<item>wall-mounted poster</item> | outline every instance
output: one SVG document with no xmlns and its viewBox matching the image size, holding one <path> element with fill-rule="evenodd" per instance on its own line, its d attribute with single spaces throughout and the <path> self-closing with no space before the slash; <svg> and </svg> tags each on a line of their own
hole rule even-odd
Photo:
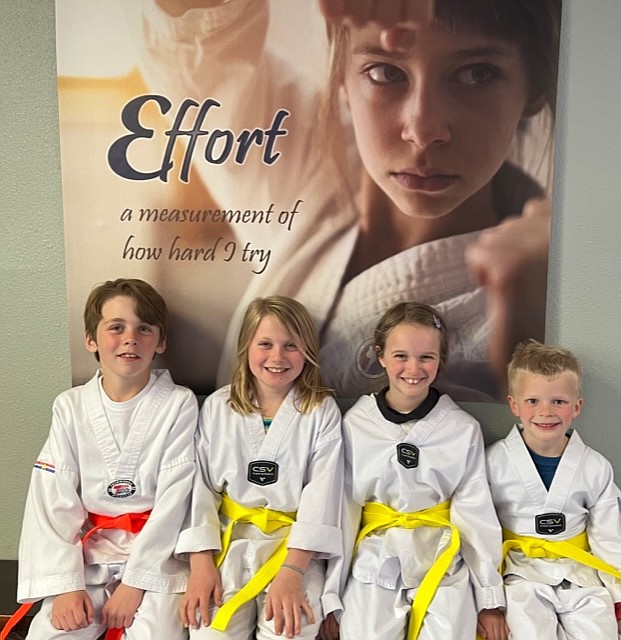
<svg viewBox="0 0 621 640">
<path fill-rule="evenodd" d="M 57 0 L 58 74 L 66 248 L 73 382 L 79 384 L 90 377 L 96 362 L 82 346 L 82 306 L 93 285 L 120 276 L 145 278 L 165 296 L 172 313 L 167 352 L 159 365 L 170 367 L 175 380 L 204 395 L 229 380 L 241 315 L 252 298 L 276 293 L 295 297 L 309 308 L 322 337 L 321 364 L 326 380 L 339 396 L 353 398 L 386 384 L 373 347 L 373 329 L 381 313 L 399 300 L 418 300 L 434 305 L 448 322 L 452 353 L 440 384 L 458 400 L 487 402 L 502 399 L 505 362 L 517 340 L 543 336 L 551 201 L 553 130 L 561 0 L 471 0 L 436 0 L 434 22 L 401 31 L 399 48 L 387 47 L 379 24 L 327 23 L 315 0 Z"/>
</svg>

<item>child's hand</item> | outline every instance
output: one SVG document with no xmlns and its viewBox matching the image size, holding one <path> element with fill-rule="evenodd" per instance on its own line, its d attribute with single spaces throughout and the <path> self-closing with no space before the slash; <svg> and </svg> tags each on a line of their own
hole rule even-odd
<svg viewBox="0 0 621 640">
<path fill-rule="evenodd" d="M 316 640 L 338 640 L 340 636 L 339 625 L 334 614 L 335 613 L 329 613 L 323 621 L 322 621 Z"/>
<path fill-rule="evenodd" d="M 501 384 L 505 383 L 506 367 L 516 343 L 531 338 L 543 340 L 546 298 L 547 268 L 551 212 L 550 200 L 530 199 L 525 205 L 521 216 L 506 219 L 495 227 L 487 229 L 480 234 L 478 241 L 468 248 L 466 258 L 474 277 L 487 293 L 488 316 L 491 320 L 489 351 L 489 361 Z"/>
<path fill-rule="evenodd" d="M 282 635 L 283 629 L 288 639 L 301 634 L 303 610 L 309 624 L 313 624 L 315 620 L 314 613 L 305 596 L 303 589 L 303 576 L 295 571 L 283 566 L 270 585 L 266 600 L 266 621 L 274 620 L 275 634 Z"/>
<path fill-rule="evenodd" d="M 505 620 L 504 613 L 498 609 L 484 609 L 479 612 L 478 617 L 477 634 L 486 640 L 508 640 L 509 630 Z"/>
<path fill-rule="evenodd" d="M 88 627 L 93 621 L 94 617 L 94 609 L 91 598 L 85 590 L 80 590 L 61 594 L 55 597 L 52 609 L 51 619 L 54 627 L 59 630 L 66 631 L 74 631 L 79 629 Z"/>
<path fill-rule="evenodd" d="M 220 574 L 213 561 L 213 555 L 211 551 L 191 554 L 191 571 L 187 589 L 181 601 L 180 608 L 180 616 L 185 627 L 200 628 L 200 622 L 196 615 L 198 610 L 204 627 L 211 623 L 209 613 L 211 599 L 218 607 L 222 606 L 222 587 Z"/>
<path fill-rule="evenodd" d="M 409 47 L 411 34 L 407 30 L 423 26 L 432 25 L 435 15 L 435 0 L 373 0 L 364 2 L 341 0 L 318 0 L 320 9 L 327 21 L 341 21 L 361 27 L 365 26 L 369 23 L 375 23 L 383 27 L 380 37 L 381 44 L 388 51 L 402 50 Z"/>
<path fill-rule="evenodd" d="M 121 583 L 117 586 L 114 592 L 102 608 L 101 613 L 101 620 L 102 624 L 109 628 L 115 628 L 130 627 L 133 622 L 135 614 L 142 601 L 144 594 L 144 590 Z"/>
</svg>

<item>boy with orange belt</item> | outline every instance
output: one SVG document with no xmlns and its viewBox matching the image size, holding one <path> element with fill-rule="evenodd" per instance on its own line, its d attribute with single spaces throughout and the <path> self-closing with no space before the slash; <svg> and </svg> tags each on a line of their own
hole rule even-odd
<svg viewBox="0 0 621 640">
<path fill-rule="evenodd" d="M 102 367 L 89 382 L 60 394 L 54 403 L 51 432 L 34 467 L 25 512 L 19 559 L 18 601 L 25 603 L 43 599 L 41 609 L 31 624 L 28 640 L 96 638 L 108 629 L 125 629 L 116 635 L 130 640 L 174 640 L 186 637 L 177 613 L 179 594 L 185 590 L 187 576 L 184 564 L 173 557 L 174 547 L 188 504 L 194 470 L 193 437 L 197 421 L 197 403 L 192 391 L 174 384 L 168 371 L 151 369 L 154 357 L 166 349 L 167 307 L 161 296 L 147 283 L 134 279 L 120 279 L 99 285 L 90 294 L 84 311 L 86 348 L 94 354 Z"/>
</svg>

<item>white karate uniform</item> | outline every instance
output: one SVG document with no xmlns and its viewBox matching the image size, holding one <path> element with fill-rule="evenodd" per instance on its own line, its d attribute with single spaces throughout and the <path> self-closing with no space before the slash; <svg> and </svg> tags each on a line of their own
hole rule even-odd
<svg viewBox="0 0 621 640">
<path fill-rule="evenodd" d="M 198 408 L 194 394 L 186 388 L 175 385 L 167 370 L 154 370 L 148 387 L 129 402 L 133 416 L 131 427 L 123 444 L 117 444 L 124 439 L 113 432 L 104 407 L 99 373 L 86 384 L 66 391 L 55 399 L 51 430 L 33 471 L 25 511 L 19 554 L 18 601 L 23 602 L 45 599 L 41 611 L 34 619 L 28 638 L 32 640 L 67 637 L 83 639 L 98 637 L 104 629 L 98 622 L 99 610 L 120 582 L 146 591 L 133 625 L 125 632 L 129 640 L 182 638 L 184 633 L 177 611 L 179 594 L 185 590 L 187 582 L 187 565 L 173 557 L 174 546 L 186 512 L 194 473 L 193 437 L 196 429 Z M 96 621 L 86 629 L 73 632 L 60 632 L 52 626 L 49 616 L 55 595 L 87 589 L 95 605 Z M 89 513 L 114 517 L 126 513 L 141 513 L 150 510 L 152 514 L 139 534 L 116 529 L 103 529 L 95 532 L 83 545 L 80 538 L 92 527 L 88 520 Z"/>
<path fill-rule="evenodd" d="M 188 520 L 179 538 L 176 551 L 181 554 L 221 548 L 220 537 L 227 523 L 226 518 L 218 514 L 222 493 L 245 507 L 264 507 L 281 512 L 297 512 L 296 522 L 290 527 L 285 527 L 267 535 L 251 524 L 236 523 L 230 546 L 220 569 L 225 602 L 244 585 L 269 558 L 283 538 L 288 535 L 287 547 L 315 551 L 315 556 L 305 575 L 304 582 L 307 598 L 315 613 L 316 625 L 303 624 L 301 638 L 314 638 L 324 614 L 342 608 L 339 596 L 339 575 L 333 572 L 325 577 L 325 560 L 342 555 L 342 539 L 339 525 L 340 521 L 343 475 L 343 462 L 340 412 L 333 398 L 328 398 L 308 415 L 300 413 L 295 406 L 296 389 L 291 390 L 276 413 L 266 434 L 260 413 L 243 415 L 232 410 L 228 402 L 231 387 L 225 386 L 207 398 L 200 412 L 196 448 L 197 470 Z M 256 625 L 257 639 L 274 638 L 273 622 L 265 622 L 264 591 L 255 602 L 250 602 L 235 613 L 225 633 L 206 628 L 190 631 L 192 638 L 249 638 Z M 249 463 L 263 461 L 277 468 L 277 478 L 272 484 L 260 485 L 249 481 Z"/>
<path fill-rule="evenodd" d="M 592 553 L 617 569 L 621 569 L 621 527 L 619 511 L 620 492 L 614 483 L 612 466 L 602 455 L 585 445 L 576 431 L 572 432 L 548 491 L 545 486 L 525 445 L 518 425 L 514 427 L 506 438 L 490 446 L 487 451 L 487 470 L 494 502 L 502 526 L 519 535 L 554 540 L 566 540 L 586 531 Z M 514 640 L 538 638 L 579 639 L 617 639 L 617 629 L 612 603 L 621 601 L 621 581 L 570 559 L 529 558 L 518 550 L 511 550 L 507 557 L 503 574 L 505 578 L 507 602 L 507 619 Z M 546 514 L 564 514 L 565 529 L 554 535 L 546 535 L 536 531 L 536 516 Z"/>
<path fill-rule="evenodd" d="M 262 0 L 234 0 L 212 9 L 194 9 L 179 17 L 169 17 L 150 0 L 144 0 L 141 23 L 130 22 L 132 33 L 136 34 L 143 72 L 152 91 L 166 96 L 178 106 L 188 96 L 200 103 L 210 96 L 223 106 L 209 112 L 204 128 L 238 131 L 256 126 L 266 127 L 280 108 L 292 114 L 283 123 L 289 134 L 278 139 L 275 147 L 283 155 L 268 168 L 255 149 L 241 166 L 231 161 L 220 165 L 207 164 L 198 153 L 193 165 L 220 207 L 238 209 L 258 209 L 273 203 L 276 212 L 291 210 L 297 200 L 303 201 L 290 231 L 277 223 L 236 225 L 233 230 L 242 241 L 273 249 L 268 268 L 251 278 L 230 323 L 218 372 L 218 385 L 230 382 L 236 340 L 246 306 L 257 296 L 279 294 L 294 297 L 307 307 L 321 332 L 321 364 L 327 384 L 335 390 L 338 397 L 351 398 L 380 389 L 386 382 L 369 346 L 377 320 L 388 307 L 400 301 L 417 300 L 435 305 L 447 320 L 452 342 L 451 356 L 441 384 L 457 400 L 489 401 L 498 391 L 487 361 L 488 327 L 484 290 L 472 279 L 465 258 L 466 248 L 478 239 L 479 232 L 451 236 L 408 249 L 377 264 L 344 284 L 344 275 L 358 239 L 360 180 L 363 170 L 347 113 L 343 113 L 338 134 L 343 136 L 338 165 L 324 153 L 317 139 L 316 121 L 323 95 L 316 78 L 326 81 L 319 67 L 312 80 L 274 53 L 269 37 L 269 3 Z M 499 218 L 519 213 L 526 198 L 542 194 L 541 189 L 522 172 L 507 162 L 493 182 Z M 306 0 L 299 0 L 299 11 L 305 11 Z"/>
<path fill-rule="evenodd" d="M 345 452 L 345 494 L 347 499 L 343 521 L 346 575 L 363 505 L 369 502 L 379 502 L 398 512 L 416 512 L 451 500 L 450 519 L 460 532 L 461 546 L 430 605 L 419 636 L 422 640 L 443 638 L 474 640 L 477 610 L 504 607 L 502 579 L 497 570 L 500 558 L 501 532 L 494 510 L 485 473 L 483 440 L 479 425 L 474 418 L 462 410 L 446 395 L 442 395 L 433 409 L 422 419 L 401 424 L 390 422 L 381 415 L 374 394 L 361 398 L 346 414 L 343 421 Z M 447 529 L 423 526 L 415 529 L 393 528 L 374 532 L 362 540 L 353 561 L 343 600 L 345 607 L 341 620 L 341 639 L 350 640 L 368 637 L 376 640 L 405 638 L 412 601 L 421 582 L 434 560 L 450 543 L 450 533 Z M 409 468 L 397 462 L 397 446 L 404 443 L 418 448 L 418 466 Z"/>
</svg>

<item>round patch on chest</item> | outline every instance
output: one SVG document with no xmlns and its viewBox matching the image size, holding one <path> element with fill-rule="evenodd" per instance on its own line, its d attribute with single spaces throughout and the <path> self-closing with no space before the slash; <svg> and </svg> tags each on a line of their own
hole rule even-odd
<svg viewBox="0 0 621 640">
<path fill-rule="evenodd" d="M 136 486 L 132 480 L 126 479 L 120 479 L 112 482 L 108 485 L 107 490 L 108 495 L 114 498 L 124 498 L 132 496 L 136 491 Z"/>
</svg>

